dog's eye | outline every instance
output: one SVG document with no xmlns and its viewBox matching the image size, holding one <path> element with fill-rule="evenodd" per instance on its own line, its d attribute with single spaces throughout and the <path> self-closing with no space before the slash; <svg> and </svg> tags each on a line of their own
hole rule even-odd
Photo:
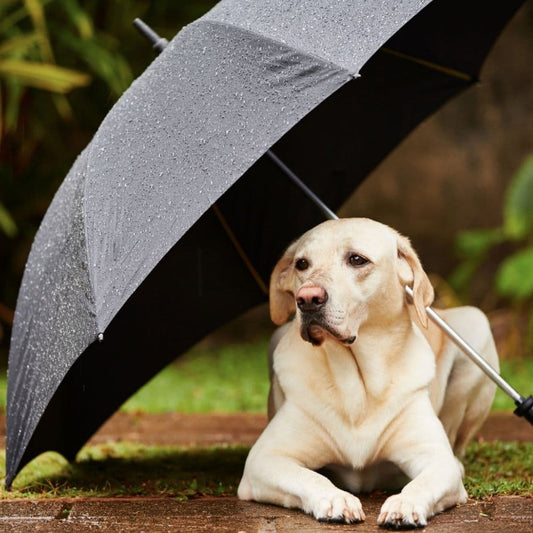
<svg viewBox="0 0 533 533">
<path fill-rule="evenodd" d="M 309 262 L 305 259 L 303 258 L 296 260 L 295 266 L 297 270 L 302 271 L 306 270 L 309 266 Z"/>
<path fill-rule="evenodd" d="M 364 257 L 357 254 L 352 254 L 348 257 L 348 261 L 351 266 L 356 267 L 360 267 L 369 263 L 369 260 Z"/>
</svg>

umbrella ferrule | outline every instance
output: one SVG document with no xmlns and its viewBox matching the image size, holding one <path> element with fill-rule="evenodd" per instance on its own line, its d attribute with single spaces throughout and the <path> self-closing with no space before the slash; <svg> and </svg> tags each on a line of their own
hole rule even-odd
<svg viewBox="0 0 533 533">
<path fill-rule="evenodd" d="M 152 43 L 153 49 L 158 53 L 162 52 L 164 48 L 168 45 L 168 39 L 162 38 L 143 21 L 139 17 L 133 20 L 133 24 L 140 34 L 145 37 L 148 41 Z"/>
</svg>

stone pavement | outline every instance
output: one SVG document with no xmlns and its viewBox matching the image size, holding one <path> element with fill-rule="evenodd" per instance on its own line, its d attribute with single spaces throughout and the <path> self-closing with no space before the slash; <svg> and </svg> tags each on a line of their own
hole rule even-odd
<svg viewBox="0 0 533 533">
<path fill-rule="evenodd" d="M 361 498 L 367 517 L 366 522 L 353 525 L 329 524 L 318 522 L 300 512 L 267 505 L 239 501 L 235 498 L 205 498 L 184 502 L 177 502 L 171 499 L 142 498 L 84 499 L 64 499 L 31 501 L 19 500 L 0 501 L 0 531 L 19 532 L 33 531 L 50 532 L 144 532 L 148 533 L 185 532 L 241 533 L 264 532 L 356 532 L 361 533 L 383 531 L 376 524 L 379 509 L 385 497 L 381 494 Z M 533 529 L 533 500 L 519 497 L 496 497 L 488 502 L 470 502 L 436 516 L 425 529 L 430 532 L 465 532 L 501 533 L 506 530 L 516 533 L 531 533 Z"/>
<path fill-rule="evenodd" d="M 365 523 L 354 525 L 327 524 L 318 522 L 301 512 L 273 506 L 240 501 L 235 498 L 204 498 L 183 502 L 168 498 L 94 498 L 35 500 L 0 500 L 0 531 L 19 532 L 33 531 L 52 532 L 80 532 L 91 531 L 114 532 L 232 532 L 327 532 L 331 531 L 356 532 L 383 531 L 375 525 L 379 509 L 386 495 L 377 493 L 361 498 L 367 518 Z M 252 443 L 266 423 L 264 415 L 182 415 L 176 414 L 147 416 L 118 413 L 111 418 L 90 441 L 96 443 L 114 440 L 128 440 L 152 444 L 185 444 L 208 445 L 223 442 Z M 425 529 L 431 532 L 501 532 L 508 528 L 511 533 L 533 533 L 533 498 L 517 497 L 495 497 L 488 501 L 479 502 L 474 500 L 436 516 Z M 526 422 L 513 416 L 497 414 L 490 417 L 481 433 L 483 440 L 533 440 L 533 430 Z M 0 447 L 4 443 L 0 434 Z"/>
</svg>

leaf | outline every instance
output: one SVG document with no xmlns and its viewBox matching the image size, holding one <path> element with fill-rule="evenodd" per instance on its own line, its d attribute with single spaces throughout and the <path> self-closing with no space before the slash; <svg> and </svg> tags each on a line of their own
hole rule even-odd
<svg viewBox="0 0 533 533">
<path fill-rule="evenodd" d="M 16 225 L 13 219 L 5 207 L 0 203 L 0 229 L 9 237 L 13 237 L 17 235 L 18 230 Z"/>
<path fill-rule="evenodd" d="M 21 105 L 21 101 L 23 92 L 22 87 L 18 82 L 11 80 L 6 80 L 5 87 L 6 87 L 5 96 L 5 111 L 4 122 L 5 132 L 15 131 L 18 122 L 19 112 Z"/>
<path fill-rule="evenodd" d="M 471 259 L 469 260 L 465 260 L 452 272 L 448 278 L 448 283 L 457 291 L 464 291 L 468 287 L 480 265 L 481 261 L 476 259 Z"/>
<path fill-rule="evenodd" d="M 88 39 L 82 40 L 65 31 L 57 31 L 57 36 L 62 46 L 70 49 L 76 53 L 76 55 L 86 63 L 94 75 L 105 81 L 116 97 L 120 96 L 131 83 L 132 79 L 132 75 L 128 65 L 122 56 L 111 51 L 101 39 L 97 36 Z"/>
<path fill-rule="evenodd" d="M 519 169 L 509 186 L 505 201 L 503 212 L 504 224 L 503 224 L 505 235 L 514 240 L 518 240 L 526 238 L 533 230 L 533 156 L 530 156 Z"/>
<path fill-rule="evenodd" d="M 2 85 L 0 83 L 0 148 L 1 148 L 3 137 L 4 132 L 8 131 L 6 126 L 5 124 L 5 120 L 3 112 L 3 107 L 1 103 L 2 103 L 4 98 L 3 95 Z"/>
<path fill-rule="evenodd" d="M 43 57 L 44 60 L 49 63 L 54 63 L 54 57 L 48 34 L 45 14 L 44 13 L 44 5 L 38 0 L 24 0 L 24 4 L 28 13 L 29 14 L 36 31 L 41 37 L 40 41 L 40 46 Z"/>
<path fill-rule="evenodd" d="M 22 84 L 31 87 L 43 89 L 57 93 L 64 94 L 76 88 L 88 85 L 91 78 L 87 74 L 50 64 L 17 60 L 4 60 L 0 62 L 0 77 L 13 78 Z"/>
<path fill-rule="evenodd" d="M 533 247 L 528 247 L 513 254 L 503 261 L 496 275 L 496 288 L 501 295 L 519 301 L 523 301 L 533 297 Z"/>
<path fill-rule="evenodd" d="M 61 5 L 68 15 L 78 31 L 79 35 L 84 39 L 87 39 L 93 36 L 94 30 L 91 19 L 83 9 L 79 5 L 78 0 L 62 0 Z"/>
<path fill-rule="evenodd" d="M 459 255 L 464 258 L 481 259 L 493 246 L 502 242 L 504 238 L 501 228 L 494 228 L 492 229 L 480 229 L 460 232 L 457 237 L 456 242 L 456 248 Z"/>
<path fill-rule="evenodd" d="M 10 54 L 23 55 L 29 47 L 39 42 L 40 36 L 36 33 L 29 33 L 24 35 L 14 37 L 4 41 L 0 46 L 0 56 L 4 56 Z"/>
</svg>

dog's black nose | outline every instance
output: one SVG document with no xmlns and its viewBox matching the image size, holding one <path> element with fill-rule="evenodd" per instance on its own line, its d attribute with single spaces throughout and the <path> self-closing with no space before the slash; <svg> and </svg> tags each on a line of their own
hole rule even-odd
<svg viewBox="0 0 533 533">
<path fill-rule="evenodd" d="M 328 299 L 328 295 L 324 288 L 317 285 L 313 285 L 311 286 L 305 286 L 299 289 L 296 295 L 296 301 L 299 309 L 304 313 L 316 312 L 322 308 Z"/>
</svg>

